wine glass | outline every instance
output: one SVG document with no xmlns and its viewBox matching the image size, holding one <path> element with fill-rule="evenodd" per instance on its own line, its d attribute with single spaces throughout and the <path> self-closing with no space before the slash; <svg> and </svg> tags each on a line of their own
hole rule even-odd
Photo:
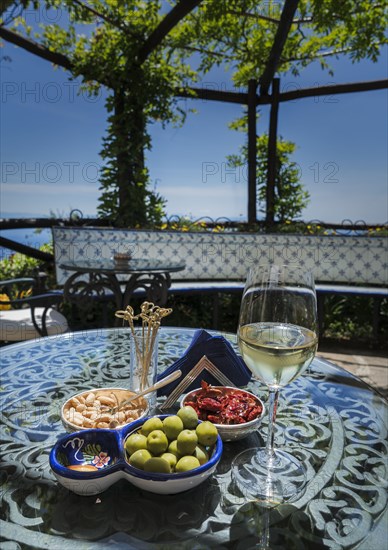
<svg viewBox="0 0 388 550">
<path fill-rule="evenodd" d="M 241 354 L 252 375 L 269 387 L 268 409 L 269 419 L 266 447 L 249 449 L 237 455 L 232 464 L 232 473 L 233 479 L 240 491 L 246 496 L 265 503 L 278 503 L 290 500 L 302 491 L 306 483 L 306 473 L 303 464 L 288 452 L 274 448 L 275 422 L 280 389 L 294 380 L 308 368 L 315 354 L 317 347 L 317 316 L 316 295 L 312 273 L 300 266 L 270 264 L 250 268 L 242 297 L 237 337 Z"/>
</svg>

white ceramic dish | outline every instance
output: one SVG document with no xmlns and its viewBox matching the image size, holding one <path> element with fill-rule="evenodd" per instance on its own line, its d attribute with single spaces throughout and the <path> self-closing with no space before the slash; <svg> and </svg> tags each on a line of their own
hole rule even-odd
<svg viewBox="0 0 388 550">
<path fill-rule="evenodd" d="M 101 395 L 108 396 L 113 395 L 114 406 L 134 395 L 135 392 L 122 388 L 96 388 L 94 389 L 86 390 L 75 395 L 65 401 L 61 409 L 61 419 L 66 431 L 71 432 L 102 427 L 107 428 L 111 428 L 114 426 L 97 426 L 98 420 L 104 418 L 104 412 L 99 413 L 96 420 L 94 420 L 92 425 L 86 422 L 83 426 L 74 422 L 75 418 L 75 411 L 70 412 L 71 408 L 81 398 L 86 399 L 90 393 L 94 393 L 98 399 Z M 137 410 L 137 414 L 132 415 L 136 417 L 123 419 L 122 415 L 116 413 L 115 418 L 116 425 L 115 428 L 120 428 L 131 423 L 135 420 L 145 417 L 149 411 L 149 406 L 148 401 L 144 398 L 140 396 L 139 401 L 140 406 Z M 69 417 L 67 417 L 66 411 L 69 411 Z"/>
<path fill-rule="evenodd" d="M 251 421 L 239 424 L 219 424 L 215 422 L 214 423 L 217 428 L 219 434 L 224 442 L 229 442 L 239 440 L 256 431 L 260 425 L 265 411 L 264 405 L 260 399 L 250 392 L 235 387 L 223 386 L 210 386 L 215 389 L 220 390 L 226 394 L 237 390 L 245 394 L 249 399 L 253 399 L 262 409 L 260 414 Z M 182 407 L 194 400 L 199 392 L 203 390 L 201 387 L 190 392 L 183 396 L 180 402 L 180 406 Z"/>
</svg>

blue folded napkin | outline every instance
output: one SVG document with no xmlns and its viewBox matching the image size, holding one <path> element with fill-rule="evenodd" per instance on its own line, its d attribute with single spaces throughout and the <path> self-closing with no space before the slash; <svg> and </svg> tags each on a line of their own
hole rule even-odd
<svg viewBox="0 0 388 550">
<path fill-rule="evenodd" d="M 230 343 L 223 336 L 212 336 L 204 330 L 200 329 L 195 332 L 191 343 L 181 358 L 179 359 L 158 376 L 158 381 L 178 369 L 182 370 L 182 376 L 170 384 L 158 390 L 157 395 L 169 395 L 182 380 L 194 367 L 204 355 L 232 382 L 237 386 L 245 386 L 251 378 L 251 373 L 242 359 L 234 351 Z M 202 379 L 212 385 L 221 385 L 219 381 L 206 370 L 203 370 L 200 374 L 185 391 L 187 392 L 200 387 Z"/>
</svg>

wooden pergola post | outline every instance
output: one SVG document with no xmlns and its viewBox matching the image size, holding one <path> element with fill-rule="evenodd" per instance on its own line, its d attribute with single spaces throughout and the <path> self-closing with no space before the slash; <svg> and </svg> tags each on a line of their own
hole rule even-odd
<svg viewBox="0 0 388 550">
<path fill-rule="evenodd" d="M 256 119 L 256 107 L 257 103 L 256 99 L 257 81 L 254 79 L 250 79 L 248 85 L 248 224 L 254 224 L 257 220 L 257 193 L 256 189 L 257 185 L 257 172 L 256 168 L 257 160 L 257 142 Z"/>
<path fill-rule="evenodd" d="M 266 224 L 268 228 L 274 224 L 274 214 L 275 190 L 277 155 L 277 130 L 278 120 L 279 102 L 280 80 L 279 78 L 274 78 L 272 82 L 272 90 L 269 128 L 268 147 L 268 163 L 267 176 L 266 199 Z"/>
</svg>

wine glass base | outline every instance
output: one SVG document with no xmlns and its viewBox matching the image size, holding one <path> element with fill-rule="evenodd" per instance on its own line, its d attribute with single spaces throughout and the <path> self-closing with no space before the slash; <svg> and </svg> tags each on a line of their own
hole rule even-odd
<svg viewBox="0 0 388 550">
<path fill-rule="evenodd" d="M 242 496 L 248 500 L 252 500 L 271 505 L 275 505 L 294 500 L 299 496 L 305 487 L 307 482 L 306 471 L 302 463 L 290 454 L 282 450 L 276 450 L 269 461 L 268 456 L 265 448 L 252 448 L 244 451 L 237 455 L 233 461 L 232 466 L 232 479 Z"/>
</svg>

